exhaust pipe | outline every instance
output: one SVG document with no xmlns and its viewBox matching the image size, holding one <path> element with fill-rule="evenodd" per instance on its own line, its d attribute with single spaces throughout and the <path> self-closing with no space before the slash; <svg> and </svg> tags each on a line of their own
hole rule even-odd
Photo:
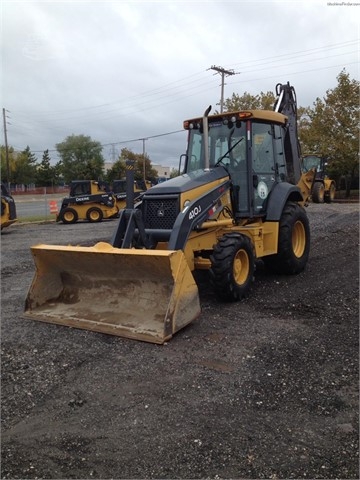
<svg viewBox="0 0 360 480">
<path fill-rule="evenodd" d="M 209 159 L 209 143 L 208 122 L 208 116 L 210 112 L 212 107 L 211 108 L 211 104 L 204 113 L 203 120 L 203 136 L 204 140 L 205 160 L 205 170 L 209 170 L 210 166 Z"/>
</svg>

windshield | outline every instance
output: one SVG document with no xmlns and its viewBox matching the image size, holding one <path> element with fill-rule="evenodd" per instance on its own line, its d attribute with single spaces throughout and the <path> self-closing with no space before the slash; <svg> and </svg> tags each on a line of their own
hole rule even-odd
<svg viewBox="0 0 360 480">
<path fill-rule="evenodd" d="M 316 168 L 318 172 L 322 170 L 322 165 L 321 158 L 317 156 L 307 156 L 303 158 L 303 170 L 306 172 L 312 169 L 312 168 Z"/>
<path fill-rule="evenodd" d="M 221 122 L 216 123 L 209 123 L 209 164 L 210 168 L 219 165 L 232 168 L 231 166 L 246 158 L 246 139 L 245 122 L 233 124 L 231 121 L 225 124 Z M 187 172 L 205 168 L 205 157 L 203 136 L 199 129 L 193 129 L 189 131 L 188 160 Z"/>
</svg>

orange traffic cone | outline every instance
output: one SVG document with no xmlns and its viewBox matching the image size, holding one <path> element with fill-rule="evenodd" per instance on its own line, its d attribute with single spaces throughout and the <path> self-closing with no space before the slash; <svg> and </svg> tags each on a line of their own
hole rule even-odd
<svg viewBox="0 0 360 480">
<path fill-rule="evenodd" d="M 53 201 L 49 201 L 49 206 L 51 215 L 52 214 L 58 214 L 58 210 L 57 201 L 55 200 L 51 200 Z"/>
</svg>

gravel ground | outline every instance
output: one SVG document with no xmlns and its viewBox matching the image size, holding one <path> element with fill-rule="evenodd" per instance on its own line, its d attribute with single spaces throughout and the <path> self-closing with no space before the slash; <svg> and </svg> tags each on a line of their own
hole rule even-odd
<svg viewBox="0 0 360 480">
<path fill-rule="evenodd" d="M 307 208 L 312 234 L 312 247 L 307 270 L 298 276 L 285 277 L 267 274 L 259 262 L 250 298 L 236 304 L 216 303 L 205 276 L 199 278 L 202 313 L 198 320 L 174 336 L 168 344 L 161 346 L 29 320 L 22 317 L 24 301 L 34 270 L 29 247 L 35 243 L 75 244 L 109 239 L 116 225 L 115 220 L 96 224 L 16 224 L 3 230 L 1 237 L 2 313 L 2 393 L 1 479 L 256 479 L 267 478 L 358 479 L 358 393 L 359 204 L 311 205 Z"/>
</svg>

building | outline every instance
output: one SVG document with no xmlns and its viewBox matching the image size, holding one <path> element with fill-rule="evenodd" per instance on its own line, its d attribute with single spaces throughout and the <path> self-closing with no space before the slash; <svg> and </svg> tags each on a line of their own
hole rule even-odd
<svg viewBox="0 0 360 480">
<path fill-rule="evenodd" d="M 170 177 L 171 169 L 170 167 L 166 167 L 156 164 L 152 164 L 153 169 L 157 171 L 158 177 L 165 177 L 165 178 L 167 181 Z"/>
</svg>

